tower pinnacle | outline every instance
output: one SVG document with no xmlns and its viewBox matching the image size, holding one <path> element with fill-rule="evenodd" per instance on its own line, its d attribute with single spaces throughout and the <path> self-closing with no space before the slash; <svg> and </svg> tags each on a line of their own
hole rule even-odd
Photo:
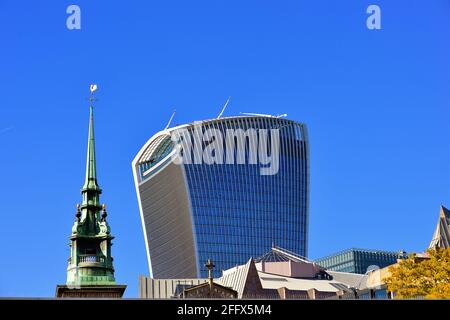
<svg viewBox="0 0 450 320">
<path fill-rule="evenodd" d="M 97 183 L 96 168 L 95 144 L 94 129 L 94 125 L 93 102 L 97 100 L 94 97 L 94 93 L 97 89 L 97 85 L 91 85 L 90 90 L 91 90 L 90 99 L 89 97 L 90 105 L 89 131 L 88 140 L 87 158 L 86 171 L 86 179 L 84 184 L 83 189 L 89 190 L 93 190 L 95 191 L 100 189 Z"/>
<path fill-rule="evenodd" d="M 110 228 L 107 222 L 106 205 L 100 205 L 100 195 L 102 191 L 97 182 L 94 130 L 93 103 L 95 99 L 92 94 L 97 90 L 97 85 L 91 85 L 89 126 L 85 183 L 81 189 L 82 199 L 82 204 L 78 205 L 70 238 L 71 255 L 68 262 L 66 286 L 57 286 L 57 297 L 78 297 L 82 295 L 86 297 L 121 297 L 126 286 L 116 284 L 114 274 L 113 259 L 111 255 L 111 248 L 113 237 L 110 233 Z"/>
</svg>

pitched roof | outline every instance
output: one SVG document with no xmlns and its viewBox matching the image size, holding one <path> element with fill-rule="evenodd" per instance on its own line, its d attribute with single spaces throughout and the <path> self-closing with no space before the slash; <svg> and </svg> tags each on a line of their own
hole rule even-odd
<svg viewBox="0 0 450 320">
<path fill-rule="evenodd" d="M 248 276 L 252 266 L 256 269 L 254 264 L 253 259 L 249 259 L 249 261 L 244 265 L 237 266 L 227 271 L 231 272 L 224 273 L 222 277 L 217 280 L 217 284 L 218 283 L 226 287 L 233 288 L 238 294 L 238 298 L 241 299 L 243 295 Z"/>
<path fill-rule="evenodd" d="M 306 291 L 314 288 L 314 289 L 325 292 L 350 291 L 349 287 L 356 287 L 361 288 L 368 276 L 356 274 L 350 274 L 346 277 L 341 272 L 333 272 L 333 280 L 321 279 L 312 279 L 296 278 L 262 272 L 257 270 L 253 259 L 251 259 L 244 265 L 240 265 L 228 270 L 224 271 L 223 276 L 215 281 L 224 286 L 232 288 L 237 291 L 239 299 L 249 297 L 255 292 L 259 290 L 265 292 L 266 296 L 277 297 L 277 289 L 281 288 L 285 288 L 289 290 L 302 291 Z"/>
<path fill-rule="evenodd" d="M 440 213 L 437 225 L 433 235 L 433 237 L 430 243 L 429 248 L 450 248 L 450 210 L 441 205 L 440 209 Z"/>
<path fill-rule="evenodd" d="M 367 282 L 368 276 L 366 273 L 365 275 L 361 274 L 343 272 L 337 271 L 327 270 L 327 273 L 332 276 L 334 281 L 345 284 L 348 287 L 356 288 L 357 289 L 363 289 L 367 288 Z"/>
</svg>

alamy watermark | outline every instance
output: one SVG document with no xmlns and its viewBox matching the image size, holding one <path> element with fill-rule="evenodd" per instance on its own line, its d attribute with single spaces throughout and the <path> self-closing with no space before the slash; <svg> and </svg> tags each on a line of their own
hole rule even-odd
<svg viewBox="0 0 450 320">
<path fill-rule="evenodd" d="M 380 30 L 381 28 L 381 8 L 377 5 L 371 4 L 373 5 L 369 5 L 366 11 L 367 14 L 370 14 L 366 21 L 366 25 L 369 30 Z"/>
<path fill-rule="evenodd" d="M 66 27 L 70 30 L 80 30 L 81 28 L 81 10 L 79 6 L 77 5 L 69 5 L 66 10 L 66 13 L 70 15 L 66 18 Z"/>
<path fill-rule="evenodd" d="M 240 165 L 244 164 L 253 165 L 260 165 L 260 175 L 273 175 L 277 174 L 279 170 L 280 146 L 280 134 L 279 129 L 258 129 L 250 128 L 246 130 L 240 129 L 227 129 L 223 132 L 216 128 L 205 128 L 201 122 L 195 122 L 192 129 L 183 128 L 177 129 L 171 132 L 171 139 L 175 145 L 175 151 L 172 155 L 172 161 L 176 164 L 206 164 L 210 165 L 235 164 Z"/>
<path fill-rule="evenodd" d="M 70 30 L 81 30 L 81 10 L 78 5 L 72 4 L 67 7 L 66 12 L 69 15 L 66 20 L 66 27 Z M 371 15 L 366 19 L 366 25 L 369 30 L 381 30 L 381 10 L 380 6 L 373 4 L 367 6 L 366 13 Z"/>
</svg>

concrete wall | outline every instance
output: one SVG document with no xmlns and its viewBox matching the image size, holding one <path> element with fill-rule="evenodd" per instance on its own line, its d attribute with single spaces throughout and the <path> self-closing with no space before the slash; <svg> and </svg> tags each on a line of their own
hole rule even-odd
<svg viewBox="0 0 450 320">
<path fill-rule="evenodd" d="M 161 279 L 176 278 L 194 278 L 198 276 L 194 238 L 191 218 L 189 198 L 185 185 L 182 166 L 171 163 L 166 167 L 139 185 L 139 189 L 146 236 L 148 243 L 151 267 L 152 277 Z"/>
<path fill-rule="evenodd" d="M 197 285 L 204 283 L 208 281 L 208 279 L 154 279 L 140 275 L 139 280 L 139 298 L 156 299 L 169 299 L 173 297 L 175 290 L 177 285 L 188 285 L 192 286 Z"/>
<path fill-rule="evenodd" d="M 291 261 L 284 262 L 261 262 L 255 264 L 257 269 L 262 272 L 279 275 L 290 277 L 314 278 L 316 274 L 320 272 L 320 268 L 312 263 L 295 262 Z"/>
</svg>

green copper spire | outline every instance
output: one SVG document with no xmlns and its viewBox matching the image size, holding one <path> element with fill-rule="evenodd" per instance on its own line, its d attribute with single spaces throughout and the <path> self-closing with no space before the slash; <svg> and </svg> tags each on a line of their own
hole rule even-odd
<svg viewBox="0 0 450 320">
<path fill-rule="evenodd" d="M 69 261 L 67 273 L 67 285 L 75 286 L 92 285 L 111 285 L 115 284 L 113 261 L 111 254 L 111 242 L 114 237 L 110 233 L 110 228 L 106 220 L 107 215 L 106 206 L 100 204 L 100 195 L 102 192 L 97 182 L 94 130 L 93 101 L 93 93 L 96 89 L 96 85 L 91 85 L 90 110 L 86 171 L 85 182 L 81 190 L 82 198 L 82 204 L 77 206 L 77 210 L 70 240 L 71 254 Z"/>
<path fill-rule="evenodd" d="M 93 107 L 92 102 L 93 98 L 91 96 L 90 115 L 89 127 L 88 146 L 87 155 L 86 174 L 86 178 L 85 183 L 82 189 L 96 190 L 100 189 L 97 183 L 96 168 L 95 143 L 94 132 L 94 122 Z"/>
<path fill-rule="evenodd" d="M 100 220 L 99 213 L 102 207 L 99 199 L 102 191 L 97 182 L 96 167 L 95 145 L 94 128 L 93 102 L 95 101 L 93 94 L 95 90 L 91 90 L 90 103 L 90 112 L 89 123 L 88 140 L 85 183 L 81 191 L 83 197 L 83 201 L 81 206 L 82 212 L 82 220 L 85 221 L 85 226 L 84 231 L 89 234 L 95 234 L 98 230 L 98 226 L 96 225 L 96 221 Z"/>
</svg>

